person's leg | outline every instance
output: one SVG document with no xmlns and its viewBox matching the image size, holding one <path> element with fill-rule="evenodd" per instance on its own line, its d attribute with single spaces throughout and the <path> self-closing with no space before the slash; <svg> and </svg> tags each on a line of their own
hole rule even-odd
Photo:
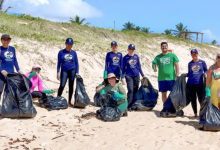
<svg viewBox="0 0 220 150">
<path fill-rule="evenodd" d="M 196 86 L 192 85 L 187 85 L 186 88 L 187 86 L 187 90 L 186 95 L 188 100 L 190 100 L 193 111 L 195 116 L 197 116 L 197 101 L 196 90 Z"/>
<path fill-rule="evenodd" d="M 203 85 L 198 85 L 196 89 L 196 91 L 200 105 L 200 107 L 205 99 L 205 86 Z"/>
<path fill-rule="evenodd" d="M 75 72 L 76 71 L 72 70 L 68 72 L 69 87 L 69 99 L 68 97 L 69 104 L 71 104 L 72 94 L 73 96 L 74 84 L 75 76 Z"/>
<path fill-rule="evenodd" d="M 62 96 L 62 94 L 66 84 L 68 76 L 67 72 L 63 71 L 61 71 L 60 85 L 58 91 L 58 96 Z"/>
<path fill-rule="evenodd" d="M 137 91 L 138 92 L 140 81 L 140 77 L 139 76 L 137 77 L 133 77 L 134 84 L 134 88 L 132 89 L 134 89 L 133 94 L 133 99 L 132 104 L 136 99 L 135 100 L 136 95 Z"/>
<path fill-rule="evenodd" d="M 134 83 L 132 78 L 128 76 L 124 77 L 126 78 L 127 87 L 128 93 L 127 94 L 128 104 L 128 108 L 132 107 L 131 106 L 131 104 L 133 100 L 133 95 L 134 87 Z"/>
<path fill-rule="evenodd" d="M 2 95 L 5 83 L 3 79 L 0 78 L 0 98 L 1 100 L 1 95 Z"/>
<path fill-rule="evenodd" d="M 158 81 L 159 92 L 161 92 L 162 96 L 162 101 L 164 104 L 167 99 L 167 92 L 166 88 L 167 90 L 166 81 Z"/>
<path fill-rule="evenodd" d="M 162 92 L 162 99 L 163 103 L 165 103 L 168 97 L 167 96 L 167 92 Z"/>
</svg>

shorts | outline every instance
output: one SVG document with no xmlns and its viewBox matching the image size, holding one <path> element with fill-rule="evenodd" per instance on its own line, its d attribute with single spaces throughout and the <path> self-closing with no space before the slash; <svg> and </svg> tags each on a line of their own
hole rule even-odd
<svg viewBox="0 0 220 150">
<path fill-rule="evenodd" d="M 165 81 L 160 81 L 158 82 L 159 86 L 159 92 L 163 92 L 172 91 L 175 81 L 176 80 L 163 80 Z"/>
</svg>

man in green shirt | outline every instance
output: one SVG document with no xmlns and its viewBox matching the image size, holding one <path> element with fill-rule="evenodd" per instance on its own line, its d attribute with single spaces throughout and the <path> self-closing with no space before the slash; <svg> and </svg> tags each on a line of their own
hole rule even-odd
<svg viewBox="0 0 220 150">
<path fill-rule="evenodd" d="M 167 92 L 172 90 L 173 86 L 175 82 L 176 77 L 179 76 L 179 63 L 178 65 L 179 60 L 177 56 L 173 53 L 170 53 L 168 50 L 168 44 L 167 42 L 163 42 L 162 41 L 161 46 L 162 53 L 156 56 L 152 63 L 152 67 L 156 73 L 158 67 L 158 79 L 159 91 L 162 92 L 162 99 L 163 103 L 166 101 L 167 97 Z"/>
</svg>

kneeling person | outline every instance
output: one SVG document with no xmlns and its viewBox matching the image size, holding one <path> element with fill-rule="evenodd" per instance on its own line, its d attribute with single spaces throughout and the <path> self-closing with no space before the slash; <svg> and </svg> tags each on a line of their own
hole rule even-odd
<svg viewBox="0 0 220 150">
<path fill-rule="evenodd" d="M 121 112 L 123 116 L 127 116 L 127 108 L 128 104 L 127 99 L 126 92 L 122 85 L 123 84 L 117 83 L 117 79 L 115 75 L 116 74 L 111 73 L 109 74 L 108 75 L 108 83 L 110 84 L 99 86 L 96 90 L 97 93 L 98 91 L 101 95 L 105 95 L 110 93 L 112 97 L 112 99 L 116 101 L 118 106 L 118 108 Z"/>
</svg>

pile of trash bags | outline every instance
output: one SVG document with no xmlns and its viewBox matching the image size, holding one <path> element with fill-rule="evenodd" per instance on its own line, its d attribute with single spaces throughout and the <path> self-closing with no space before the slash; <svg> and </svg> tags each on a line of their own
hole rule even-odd
<svg viewBox="0 0 220 150">
<path fill-rule="evenodd" d="M 41 99 L 39 99 L 39 103 L 41 107 L 45 108 L 50 111 L 53 110 L 67 109 L 68 108 L 68 104 L 66 99 L 63 97 L 62 97 L 46 96 Z"/>
<path fill-rule="evenodd" d="M 156 106 L 158 98 L 158 90 L 154 89 L 151 83 L 148 78 L 144 77 L 141 81 L 141 85 L 136 95 L 136 96 L 135 100 L 136 99 L 134 103 L 131 107 L 132 110 L 139 111 L 147 111 L 151 110 Z"/>
<path fill-rule="evenodd" d="M 209 97 L 207 97 L 203 103 L 201 108 L 200 111 L 200 121 L 199 119 L 200 128 L 201 130 L 212 131 L 220 131 L 220 110 L 212 104 Z"/>
<path fill-rule="evenodd" d="M 86 91 L 85 86 L 83 80 L 84 79 L 80 76 L 77 76 L 76 81 L 76 85 L 75 96 L 74 107 L 77 108 L 84 108 L 88 105 L 90 104 L 90 99 Z"/>
<path fill-rule="evenodd" d="M 184 114 L 185 113 L 181 110 L 184 108 L 190 103 L 187 99 L 186 96 L 186 76 L 187 75 L 183 74 L 181 76 L 176 79 L 174 86 L 165 103 L 164 103 L 162 111 L 160 112 L 160 116 L 163 117 L 170 117 L 183 116 Z"/>
<path fill-rule="evenodd" d="M 98 107 L 102 107 L 100 109 L 96 111 L 96 117 L 101 120 L 107 122 L 119 121 L 121 117 L 121 112 L 118 108 L 117 105 L 117 101 L 113 100 L 111 93 L 109 93 L 105 95 L 99 95 L 100 97 L 99 102 L 100 102 Z"/>
<path fill-rule="evenodd" d="M 32 118 L 36 116 L 37 112 L 34 106 L 33 105 L 32 97 L 29 88 L 30 90 L 30 81 L 24 76 L 20 74 L 8 74 L 7 78 L 6 79 L 5 90 L 4 90 L 2 103 L 1 116 L 4 118 Z"/>
</svg>

